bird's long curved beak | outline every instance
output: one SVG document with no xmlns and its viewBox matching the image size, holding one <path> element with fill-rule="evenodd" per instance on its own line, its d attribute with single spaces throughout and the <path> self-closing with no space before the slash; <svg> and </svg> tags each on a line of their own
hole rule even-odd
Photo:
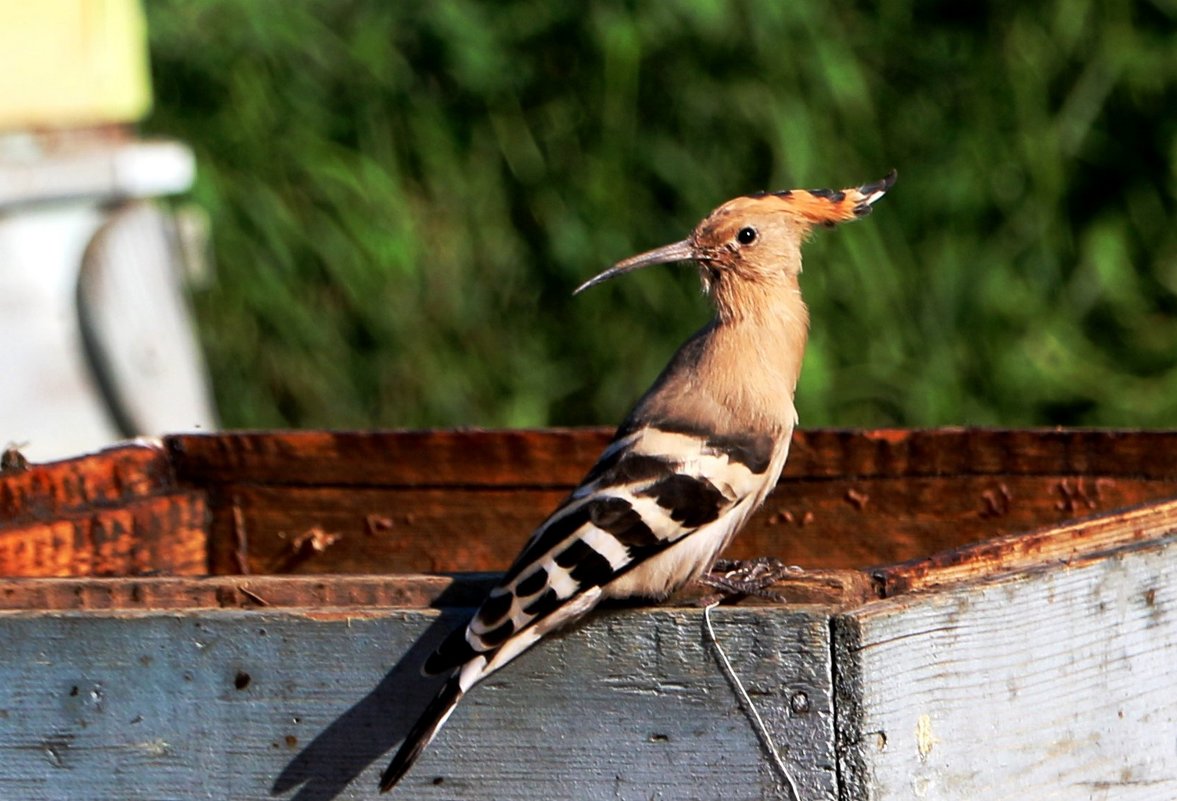
<svg viewBox="0 0 1177 801">
<path fill-rule="evenodd" d="M 687 239 L 679 242 L 654 249 L 619 262 L 610 268 L 585 282 L 574 291 L 574 296 L 591 287 L 618 275 L 636 270 L 649 265 L 691 260 L 697 260 L 699 255 L 691 241 Z"/>
</svg>

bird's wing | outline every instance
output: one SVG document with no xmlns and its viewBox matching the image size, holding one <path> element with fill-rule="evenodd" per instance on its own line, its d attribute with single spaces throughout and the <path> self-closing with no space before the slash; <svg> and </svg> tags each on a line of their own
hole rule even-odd
<svg viewBox="0 0 1177 801">
<path fill-rule="evenodd" d="M 571 496 L 535 531 L 524 549 L 465 629 L 456 630 L 425 663 L 426 673 L 438 674 L 464 665 L 464 690 L 526 649 L 548 631 L 582 615 L 596 603 L 604 587 L 692 534 L 710 532 L 724 542 L 764 493 L 780 467 L 777 440 L 769 435 L 713 435 L 682 425 L 665 423 L 621 431 Z M 630 594 L 659 596 L 707 566 L 685 565 L 682 576 L 671 576 L 670 587 L 633 587 Z M 712 555 L 723 543 L 716 542 Z"/>
</svg>

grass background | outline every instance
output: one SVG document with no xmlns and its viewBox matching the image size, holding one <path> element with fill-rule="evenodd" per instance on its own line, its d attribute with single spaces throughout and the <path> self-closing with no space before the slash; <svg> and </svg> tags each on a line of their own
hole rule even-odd
<svg viewBox="0 0 1177 801">
<path fill-rule="evenodd" d="M 787 3 L 776 0 L 669 0 L 659 3 L 442 0 L 428 4 L 377 0 L 153 0 L 147 4 L 157 102 L 146 129 L 191 143 L 201 166 L 193 198 L 211 214 L 218 280 L 194 299 L 223 420 L 227 426 L 389 427 L 615 423 L 708 311 L 692 269 L 660 266 L 571 298 L 571 289 L 615 260 L 683 237 L 701 216 L 727 198 L 755 190 L 857 184 L 898 168 L 900 180 L 869 220 L 814 236 L 802 282 L 815 322 L 797 402 L 804 425 L 1177 425 L 1177 3 L 1077 0 L 959 4 L 889 0 L 873 3 Z"/>
</svg>

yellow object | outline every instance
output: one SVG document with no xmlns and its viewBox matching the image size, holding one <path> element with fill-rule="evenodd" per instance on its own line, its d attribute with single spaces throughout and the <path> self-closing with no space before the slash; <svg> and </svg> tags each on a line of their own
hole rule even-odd
<svg viewBox="0 0 1177 801">
<path fill-rule="evenodd" d="M 139 0 L 0 0 L 0 130 L 74 126 L 137 121 L 150 109 L 151 97 L 145 20 Z"/>
</svg>

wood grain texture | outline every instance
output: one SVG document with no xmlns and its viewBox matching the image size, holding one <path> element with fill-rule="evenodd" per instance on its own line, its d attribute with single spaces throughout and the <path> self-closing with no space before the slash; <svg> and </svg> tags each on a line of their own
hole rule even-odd
<svg viewBox="0 0 1177 801">
<path fill-rule="evenodd" d="M 498 574 L 464 574 L 455 576 L 412 575 L 378 576 L 240 576 L 0 579 L 0 610 L 38 612 L 85 611 L 109 613 L 173 610 L 190 611 L 217 609 L 297 609 L 334 611 L 370 607 L 419 609 L 477 606 L 498 580 Z M 822 574 L 812 579 L 820 588 L 832 578 Z M 853 586 L 850 578 L 842 583 Z"/>
<path fill-rule="evenodd" d="M 55 576 L 134 576 L 160 572 L 176 575 L 199 575 L 207 572 L 208 540 L 207 533 L 208 511 L 203 493 L 188 491 L 150 497 L 134 497 L 119 504 L 103 504 L 90 510 L 61 515 L 47 522 L 32 522 L 0 527 L 0 576 L 48 577 Z"/>
<path fill-rule="evenodd" d="M 506 570 L 536 525 L 563 499 L 569 487 L 463 487 L 290 486 L 242 484 L 212 492 L 211 569 L 214 573 L 439 572 Z M 728 549 L 731 559 L 771 555 L 807 568 L 848 569 L 900 562 L 1004 534 L 1025 531 L 1174 494 L 1177 484 L 1154 479 L 1084 477 L 1054 474 L 1041 476 L 888 478 L 784 480 Z M 330 544 L 318 551 L 305 548 L 306 535 L 316 530 L 330 537 Z"/>
<path fill-rule="evenodd" d="M 71 553 L 45 544 L 85 538 L 77 527 L 148 497 L 174 491 L 178 485 L 207 497 L 207 571 L 222 574 L 494 571 L 505 569 L 534 528 L 578 481 L 610 436 L 608 429 L 536 431 L 256 432 L 168 437 L 164 449 L 132 446 L 0 477 L 0 553 L 10 560 L 0 571 L 17 576 L 82 574 L 93 561 L 70 566 Z M 733 559 L 770 555 L 810 568 L 843 569 L 902 562 L 971 543 L 1177 495 L 1177 435 L 1168 432 L 940 430 L 930 431 L 860 431 L 810 430 L 797 433 L 783 481 L 728 551 Z M 168 542 L 169 531 L 140 521 L 133 533 L 147 542 L 122 547 L 141 551 Z M 192 572 L 190 551 L 181 548 L 176 564 L 167 564 L 165 552 L 145 570 Z M 99 573 L 117 572 L 117 566 L 98 564 Z"/>
<path fill-rule="evenodd" d="M 369 607 L 414 609 L 478 606 L 499 579 L 499 573 L 466 573 L 455 575 L 208 576 L 196 577 L 42 578 L 0 578 L 0 610 L 37 612 L 88 611 L 105 612 L 228 609 L 320 609 L 332 611 Z M 782 603 L 827 606 L 831 608 L 855 606 L 875 596 L 875 582 L 859 571 L 791 571 L 772 586 Z M 692 606 L 709 591 L 693 584 L 678 593 L 667 603 Z M 759 601 L 751 598 L 741 601 L 754 606 Z"/>
<path fill-rule="evenodd" d="M 1062 473 L 1046 473 L 1039 475 L 1000 474 L 995 476 L 953 475 L 915 477 L 846 477 L 808 480 L 784 478 L 764 506 L 737 538 L 728 552 L 736 559 L 769 553 L 804 567 L 860 568 L 904 562 L 979 541 L 1060 524 L 1133 505 L 1177 496 L 1177 481 L 1091 474 L 1080 476 Z"/>
<path fill-rule="evenodd" d="M 372 799 L 382 764 L 432 690 L 417 672 L 419 662 L 457 618 L 448 613 L 368 608 L 333 616 L 301 610 L 180 613 L 60 614 L 0 613 L 0 754 L 6 796 L 26 801 L 229 798 Z M 474 799 L 742 799 L 787 798 L 703 638 L 701 609 L 612 611 L 530 652 L 469 696 L 399 790 L 401 799 Z M 806 799 L 836 798 L 827 612 L 820 608 L 716 610 L 716 630 L 781 746 Z"/>
<path fill-rule="evenodd" d="M 878 568 L 872 572 L 880 582 L 883 595 L 889 596 L 982 578 L 988 579 L 1012 571 L 1054 566 L 1064 568 L 1075 560 L 1132 543 L 1157 538 L 1177 529 L 1177 501 L 1169 500 L 1134 507 L 1116 513 L 1091 516 L 1067 523 L 1018 534 L 998 536 L 961 548 L 942 552 L 902 564 Z"/>
<path fill-rule="evenodd" d="M 611 437 L 611 429 L 598 429 L 381 431 L 369 432 L 298 431 L 284 432 L 238 432 L 210 435 L 176 435 L 164 440 L 180 478 L 198 484 L 247 482 L 287 485 L 414 486 L 466 487 L 569 486 L 580 479 Z"/>
<path fill-rule="evenodd" d="M 566 496 L 565 490 L 446 487 L 442 488 L 291 487 L 245 486 L 234 489 L 221 519 L 237 528 L 220 534 L 245 543 L 245 565 L 250 573 L 302 573 L 443 572 L 505 570 L 535 527 Z M 328 537 L 331 543 L 318 552 L 300 545 L 315 528 Z M 219 572 L 235 572 L 236 553 Z"/>
<path fill-rule="evenodd" d="M 162 447 L 134 444 L 115 447 L 95 454 L 47 464 L 35 464 L 0 474 L 0 575 L 28 577 L 138 575 L 160 572 L 181 575 L 201 574 L 208 571 L 208 507 L 202 490 L 177 488 L 168 456 Z"/>
<path fill-rule="evenodd" d="M 52 522 L 60 516 L 93 509 L 110 507 L 136 499 L 150 496 L 174 486 L 170 461 L 162 448 L 140 445 L 124 445 L 73 459 L 50 463 L 29 465 L 26 470 L 0 473 L 0 527 L 28 522 Z"/>
<path fill-rule="evenodd" d="M 580 479 L 612 435 L 611 428 L 529 430 L 451 430 L 360 432 L 241 432 L 167 437 L 165 443 L 181 478 L 199 484 L 244 481 L 285 484 L 326 484 L 436 486 L 569 486 Z M 785 478 L 934 477 L 948 475 L 990 475 L 1085 474 L 1170 480 L 1177 478 L 1177 432 L 1070 429 L 802 429 L 795 433 Z"/>
<path fill-rule="evenodd" d="M 505 570 L 533 529 L 580 479 L 610 435 L 609 429 L 535 431 L 325 432 L 262 432 L 171 437 L 167 443 L 181 480 L 209 490 L 214 516 L 210 537 L 210 567 L 217 573 Z M 1070 431 L 1006 431 L 943 429 L 931 431 L 864 431 L 808 430 L 797 433 L 781 484 L 728 550 L 733 559 L 770 554 L 805 567 L 841 569 L 902 562 L 983 539 L 1032 529 L 1177 494 L 1177 435 L 1166 432 Z M 316 530 L 330 543 L 317 551 L 293 548 Z"/>
<path fill-rule="evenodd" d="M 868 604 L 834 618 L 839 750 L 844 798 L 865 801 L 920 798 L 939 799 L 1169 799 L 1177 797 L 1177 601 L 1177 537 L 1171 534 L 1158 539 L 1010 573 L 937 586 L 935 592 L 916 592 Z"/>
<path fill-rule="evenodd" d="M 1153 431 L 1101 429 L 1009 429 L 941 428 L 933 429 L 803 429 L 796 432 L 785 476 L 821 477 L 857 477 L 970 475 L 983 476 L 1052 474 L 1123 476 L 1170 480 L 1177 477 L 1177 431 Z"/>
</svg>

